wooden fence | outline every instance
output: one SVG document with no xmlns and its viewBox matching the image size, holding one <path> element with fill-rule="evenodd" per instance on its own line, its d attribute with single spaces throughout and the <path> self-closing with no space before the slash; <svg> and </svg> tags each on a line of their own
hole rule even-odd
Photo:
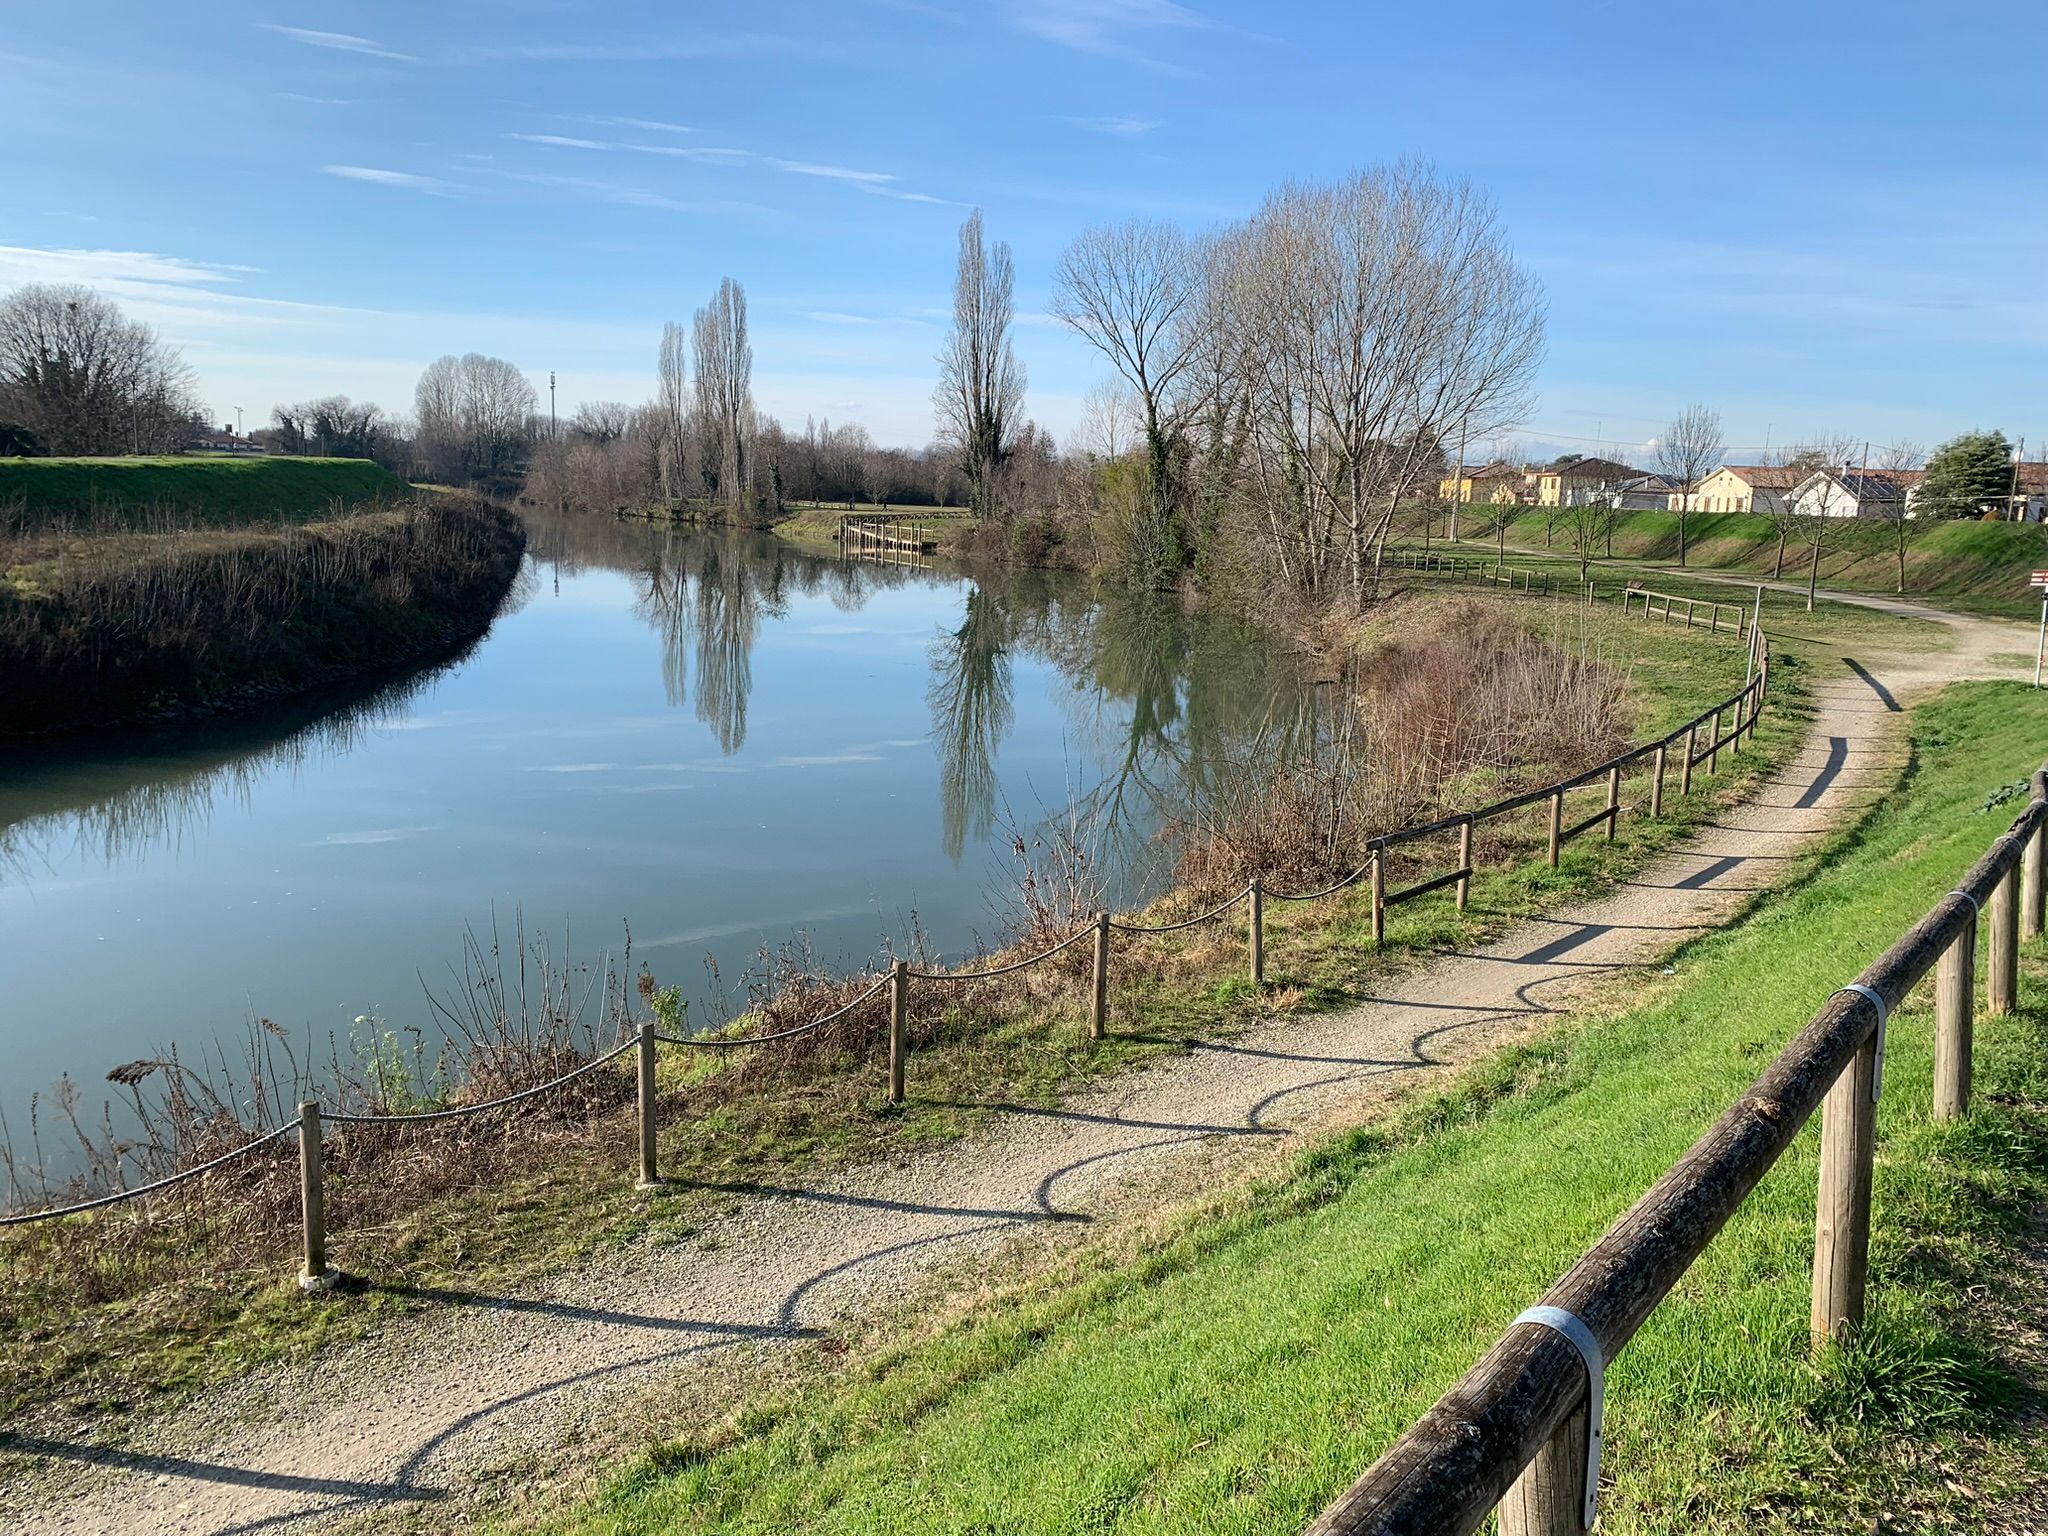
<svg viewBox="0 0 2048 1536">
<path fill-rule="evenodd" d="M 1249 973 L 1254 984 L 1264 983 L 1264 903 L 1318 901 L 1369 879 L 1373 938 L 1383 945 L 1387 908 L 1454 885 L 1457 910 L 1467 908 L 1476 827 L 1538 804 L 1548 803 L 1547 858 L 1555 868 L 1563 843 L 1600 826 L 1611 840 L 1622 812 L 1621 787 L 1626 770 L 1648 762 L 1648 815 L 1662 816 L 1669 752 L 1681 746 L 1680 794 L 1690 794 L 1698 764 L 1714 773 L 1722 750 L 1739 750 L 1746 734 L 1752 738 L 1769 688 L 1770 652 L 1760 633 L 1751 632 L 1748 682 L 1740 689 L 1674 731 L 1564 780 L 1464 813 L 1370 839 L 1359 867 L 1319 891 L 1271 891 L 1259 877 L 1214 908 L 1180 921 L 1156 925 L 1122 922 L 1105 912 L 1040 953 L 977 970 L 919 971 L 897 958 L 854 998 L 821 1017 L 767 1036 L 682 1037 L 659 1034 L 651 1021 L 642 1021 L 635 1035 L 550 1081 L 480 1104 L 400 1114 L 324 1114 L 317 1101 L 303 1102 L 297 1117 L 198 1167 L 146 1184 L 51 1209 L 0 1216 L 0 1229 L 85 1213 L 187 1184 L 278 1140 L 296 1135 L 299 1149 L 302 1217 L 302 1290 L 332 1288 L 337 1273 L 328 1266 L 323 1127 L 418 1125 L 519 1108 L 631 1051 L 636 1054 L 638 1183 L 643 1188 L 658 1187 L 656 1050 L 662 1044 L 693 1050 L 738 1050 L 783 1041 L 824 1028 L 887 991 L 888 1099 L 901 1104 L 905 1094 L 910 985 L 948 985 L 1005 975 L 1040 965 L 1083 940 L 1093 941 L 1088 1035 L 1106 1038 L 1113 934 L 1160 936 L 1217 920 L 1244 903 Z M 1456 867 L 1431 873 L 1429 864 L 1413 858 L 1402 869 L 1412 883 L 1388 890 L 1392 851 L 1457 833 Z M 1593 814 L 1564 825 L 1567 796 L 1591 786 L 1604 787 L 1604 802 Z"/>
<path fill-rule="evenodd" d="M 1816 1108 L 1823 1114 L 1810 1325 L 1816 1344 L 1852 1334 L 1864 1319 L 1876 1105 L 1881 1086 L 1886 1020 L 1930 969 L 1937 971 L 1934 1115 L 1949 1120 L 1967 1111 L 1971 1081 L 1975 948 L 1981 913 L 1991 925 L 1984 1007 L 1995 1015 L 2016 1007 L 2018 940 L 2042 932 L 2044 827 L 2048 825 L 2048 768 L 2034 774 L 2027 807 L 1962 880 L 1858 979 L 1839 989 L 1747 1091 L 1472 1368 L 1309 1528 L 1312 1536 L 1474 1531 L 1498 1504 L 1502 1536 L 1550 1536 L 1587 1531 L 1596 1511 L 1606 1368 L 1787 1148 Z"/>
<path fill-rule="evenodd" d="M 1709 611 L 1711 631 L 1718 632 L 1724 612 L 1731 615 L 1733 630 L 1738 636 L 1742 633 L 1747 611 L 1743 604 L 1703 599 L 1688 599 L 1643 588 L 1637 583 L 1631 583 L 1619 593 L 1622 610 L 1626 613 L 1637 597 L 1642 599 L 1645 618 L 1653 617 L 1652 604 L 1662 603 L 1660 614 L 1665 623 L 1669 623 L 1676 608 L 1683 607 L 1684 623 L 1688 630 L 1694 626 L 1696 610 L 1704 608 Z"/>
<path fill-rule="evenodd" d="M 920 554 L 937 550 L 937 539 L 920 519 L 876 516 L 849 517 L 840 518 L 837 538 L 844 553 L 880 551 Z"/>
<path fill-rule="evenodd" d="M 1505 586 L 1517 590 L 1555 595 L 1572 591 L 1569 585 L 1554 585 L 1551 573 L 1499 562 L 1441 555 L 1409 549 L 1388 550 L 1387 559 L 1394 567 Z M 1681 609 L 1685 628 L 1694 628 L 1699 611 L 1706 611 L 1711 633 L 1721 633 L 1723 624 L 1740 640 L 1752 629 L 1749 611 L 1743 604 L 1704 599 L 1692 599 L 1646 589 L 1638 582 L 1630 582 L 1613 595 L 1622 613 L 1629 614 L 1640 597 L 1643 617 L 1670 623 Z M 1585 602 L 1603 601 L 1592 582 L 1578 588 Z"/>
</svg>

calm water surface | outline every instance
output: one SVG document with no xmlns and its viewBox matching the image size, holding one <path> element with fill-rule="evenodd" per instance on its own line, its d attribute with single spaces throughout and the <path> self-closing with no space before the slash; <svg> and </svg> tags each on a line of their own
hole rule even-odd
<svg viewBox="0 0 2048 1536">
<path fill-rule="evenodd" d="M 1027 834 L 1074 801 L 1089 809 L 1115 899 L 1134 902 L 1161 882 L 1160 817 L 1307 715 L 1309 687 L 1293 665 L 1241 632 L 1188 616 L 1167 601 L 1111 595 L 1038 573 L 960 574 L 809 557 L 765 538 L 718 537 L 629 524 L 535 522 L 527 572 L 487 637 L 460 661 L 367 698 L 333 700 L 231 728 L 91 745 L 0 763 L 1 1105 L 21 1142 L 30 1094 L 67 1073 L 96 1099 L 106 1068 L 176 1043 L 186 1052 L 243 1038 L 247 1019 L 264 1017 L 317 1044 L 348 1039 L 359 1014 L 433 1031 L 424 986 L 447 993 L 466 929 L 511 935 L 514 914 L 586 963 L 618 958 L 630 922 L 633 962 L 684 988 L 698 1020 L 714 1013 L 708 955 L 730 989 L 761 950 L 804 930 L 824 960 L 854 966 L 918 922 L 948 954 L 1000 933 L 1012 825 Z"/>
</svg>

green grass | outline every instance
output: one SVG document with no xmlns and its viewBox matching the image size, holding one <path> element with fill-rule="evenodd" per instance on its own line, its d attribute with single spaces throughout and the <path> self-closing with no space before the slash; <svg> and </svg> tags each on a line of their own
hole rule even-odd
<svg viewBox="0 0 2048 1536">
<path fill-rule="evenodd" d="M 656 1445 L 590 1499 L 541 1527 L 556 1532 L 1262 1532 L 1297 1529 L 1369 1464 L 1739 1094 L 1813 1010 L 1923 912 L 2004 826 L 2013 808 L 1985 801 L 2039 764 L 2048 735 L 2048 703 L 2013 685 L 1963 685 L 1916 713 L 1904 790 L 1831 845 L 1825 859 L 1741 924 L 1690 945 L 1674 979 L 1621 1014 L 1582 1023 L 1500 1057 L 1396 1122 L 1314 1147 L 1285 1179 L 1170 1232 L 1132 1261 L 1014 1290 L 956 1323 Z M 2017 1389 L 1990 1357 L 1981 1304 L 2004 1276 L 2003 1254 L 2048 1182 L 2048 1016 L 2035 954 L 2021 1014 L 1978 1024 L 1978 1107 L 1955 1126 L 1931 1124 L 1929 1011 L 1916 1005 L 1893 1020 L 1879 1128 L 1870 1320 L 1856 1348 L 1810 1357 L 1806 1317 L 1818 1127 L 1811 1124 L 1610 1371 L 1602 1528 L 1614 1531 L 1923 1528 L 1961 1516 L 1973 1500 L 1938 1470 L 1962 1441 L 1986 1440 L 2011 1475 L 2026 1450 L 2009 1445 Z"/>
<path fill-rule="evenodd" d="M 101 1305 L 73 1304 L 59 1274 L 30 1285 L 37 1263 L 9 1243 L 32 1244 L 36 1227 L 0 1238 L 0 1332 L 26 1346 L 0 1353 L 0 1416 L 34 1407 L 85 1416 L 106 1405 L 173 1401 L 259 1364 L 375 1328 L 413 1287 L 511 1288 L 633 1240 L 687 1241 L 722 1197 L 708 1187 L 876 1160 L 968 1134 L 990 1118 L 975 1102 L 1050 1105 L 1081 1085 L 1248 1026 L 1280 1006 L 1329 1009 L 1365 995 L 1431 945 L 1479 943 L 1520 917 L 1605 888 L 1653 852 L 1683 838 L 1804 734 L 1803 669 L 1789 659 L 1754 748 L 1727 759 L 1712 792 L 1679 800 L 1674 766 L 1664 821 L 1625 815 L 1617 842 L 1587 836 L 1569 845 L 1557 871 L 1543 864 L 1540 812 L 1482 844 L 1472 912 L 1461 919 L 1446 893 L 1391 909 L 1384 953 L 1371 947 L 1369 898 L 1359 886 L 1328 902 L 1267 906 L 1269 987 L 1262 996 L 1243 983 L 1243 928 L 1233 925 L 1119 947 L 1112 992 L 1113 1038 L 1093 1045 L 1084 1037 L 1085 990 L 1078 972 L 1063 986 L 1041 975 L 1028 1005 L 960 1010 L 918 1022 L 907 1113 L 881 1104 L 882 1062 L 872 1050 L 814 1064 L 811 1074 L 737 1095 L 719 1093 L 706 1054 L 663 1054 L 662 1169 L 685 1185 L 650 1197 L 631 1188 L 624 1118 L 536 1147 L 518 1168 L 397 1214 L 380 1205 L 376 1178 L 330 1172 L 333 1262 L 376 1286 L 368 1294 L 306 1302 L 292 1288 L 287 1233 L 228 1249 L 172 1220 L 138 1232 Z M 1637 738 L 1660 733 L 1741 684 L 1741 646 L 1595 614 L 1589 639 L 1602 654 L 1633 656 Z M 1572 816 L 1590 812 L 1601 790 L 1574 797 Z"/>
<path fill-rule="evenodd" d="M 253 456 L 247 457 L 0 458 L 0 511 L 18 502 L 25 508 L 29 526 L 59 519 L 78 521 L 100 516 L 140 523 L 170 516 L 183 523 L 224 526 L 260 521 L 311 517 L 372 502 L 396 500 L 410 492 L 404 480 L 366 460 Z"/>
<path fill-rule="evenodd" d="M 1946 519 L 1910 522 L 1904 597 L 1936 600 L 1991 614 L 2020 616 L 2037 610 L 2039 599 L 2027 590 L 2028 574 L 2048 562 L 2048 532 L 2041 525 Z M 1687 515 L 1687 567 L 1768 577 L 1776 564 L 1780 521 L 1765 515 L 1695 512 Z M 1821 562 L 1820 585 L 1892 596 L 1898 586 L 1893 528 L 1876 520 L 1857 520 L 1839 526 Z M 1623 513 L 1612 540 L 1616 559 L 1654 565 L 1675 565 L 1678 553 L 1678 513 L 1649 510 Z M 1545 513 L 1529 508 L 1509 523 L 1509 546 L 1544 547 Z M 1474 547 L 1491 542 L 1492 507 L 1468 507 L 1461 515 L 1461 527 Z M 1811 553 L 1801 548 L 1796 533 L 1786 544 L 1781 580 L 1805 582 Z M 1560 512 L 1551 534 L 1550 551 L 1568 554 L 1571 539 Z"/>
</svg>

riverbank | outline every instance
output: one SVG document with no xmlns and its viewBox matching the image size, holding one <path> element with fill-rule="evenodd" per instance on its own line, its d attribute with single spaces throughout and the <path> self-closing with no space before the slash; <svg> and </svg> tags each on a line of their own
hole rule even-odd
<svg viewBox="0 0 2048 1536">
<path fill-rule="evenodd" d="M 267 1223 L 237 1227 L 229 1244 L 202 1210 L 164 1209 L 137 1237 L 122 1216 L 9 1238 L 10 1313 L 29 1348 L 12 1359 L 0 1396 L 17 1413 L 32 1404 L 64 1425 L 93 1422 L 93 1402 L 173 1397 L 336 1335 L 372 1328 L 451 1289 L 521 1285 L 620 1243 L 691 1243 L 724 1189 L 878 1163 L 966 1136 L 1017 1106 L 1051 1109 L 1087 1084 L 1274 1016 L 1332 1011 L 1360 998 L 1433 945 L 1480 943 L 1520 919 L 1605 886 L 1714 815 L 1712 809 L 1800 736 L 1799 668 L 1789 662 L 1755 751 L 1726 759 L 1713 793 L 1668 801 L 1660 822 L 1625 816 L 1617 842 L 1572 842 L 1557 871 L 1543 865 L 1538 818 L 1483 843 L 1471 911 L 1458 915 L 1446 895 L 1391 910 L 1385 951 L 1371 948 L 1369 898 L 1357 885 L 1326 902 L 1267 907 L 1267 987 L 1245 982 L 1241 928 L 1223 924 L 1119 945 L 1111 991 L 1112 1038 L 1088 1042 L 1085 951 L 1058 972 L 921 994 L 911 1019 L 914 1109 L 897 1113 L 879 1101 L 880 1005 L 872 1005 L 824 1049 L 735 1065 L 664 1052 L 661 1085 L 663 1171 L 685 1187 L 651 1197 L 630 1186 L 625 1071 L 509 1139 L 490 1118 L 465 1133 L 431 1125 L 390 1145 L 345 1139 L 332 1154 L 333 1260 L 365 1287 L 349 1299 L 306 1303 L 289 1285 L 294 1173 L 283 1151 L 225 1185 L 228 1194 L 268 1212 Z M 1653 735 L 1741 684 L 1742 650 L 1729 639 L 1684 638 L 1557 603 L 1525 610 L 1532 624 L 1586 625 L 1604 651 L 1641 656 L 1636 730 Z M 859 987 L 802 971 L 781 1007 L 793 1022 Z M 1190 915 L 1196 904 L 1184 895 L 1158 903 L 1145 918 L 1165 922 Z M 75 1277 L 84 1265 L 100 1287 L 81 1311 Z"/>
<path fill-rule="evenodd" d="M 171 725 L 228 714 L 430 659 L 486 629 L 518 570 L 525 536 L 517 517 L 482 502 L 455 496 L 426 496 L 401 505 L 327 520 L 151 532 L 115 527 L 87 531 L 15 525 L 0 540 L 0 737 L 28 738 L 124 727 Z"/>
<path fill-rule="evenodd" d="M 2005 823 L 1997 793 L 2038 766 L 2048 706 L 2030 689 L 1967 685 L 1916 710 L 1885 774 L 1873 778 L 1861 747 L 1855 787 L 1835 781 L 1822 753 L 1775 779 L 1764 804 L 1856 801 L 1865 808 L 1758 884 L 1775 892 L 1743 922 L 1685 945 L 1662 980 L 1609 984 L 1609 1010 L 1564 1019 L 1394 1118 L 1317 1143 L 1282 1174 L 1156 1219 L 1112 1248 L 1106 1238 L 1023 1282 L 958 1279 L 965 1298 L 838 1330 L 755 1390 L 698 1403 L 683 1386 L 641 1411 L 649 1443 L 559 1512 L 512 1494 L 491 1528 L 567 1534 L 775 1528 L 839 1534 L 971 1527 L 1047 1533 L 1138 1519 L 1157 1531 L 1299 1530 L 1467 1367 L 1489 1340 L 1669 1164 L 1836 986 L 1920 915 Z M 1819 1127 L 1811 1125 L 1609 1373 L 1601 1503 L 1603 1529 L 1693 1532 L 2022 1526 L 1978 1523 L 2024 1501 L 2044 1473 L 2037 1299 L 2012 1292 L 2012 1272 L 2038 1272 L 2037 1204 L 2048 1194 L 2048 945 L 2029 943 L 2020 1012 L 1979 1022 L 1977 1108 L 1955 1125 L 1931 1120 L 1932 1011 L 1924 998 L 1892 1019 L 1881 1100 L 1870 1320 L 1856 1345 L 1811 1355 L 1806 1321 Z M 1840 668 L 1829 686 L 1870 726 L 1888 714 L 1857 675 Z"/>
</svg>

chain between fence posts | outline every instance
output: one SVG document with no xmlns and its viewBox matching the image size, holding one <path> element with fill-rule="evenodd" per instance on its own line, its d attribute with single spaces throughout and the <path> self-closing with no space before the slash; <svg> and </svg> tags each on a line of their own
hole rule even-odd
<svg viewBox="0 0 2048 1536">
<path fill-rule="evenodd" d="M 888 1042 L 889 1058 L 889 1084 L 888 1099 L 891 1104 L 901 1104 L 904 1099 L 905 1067 L 904 1063 L 909 979 L 907 961 L 899 958 L 892 962 L 890 973 L 890 1016 Z"/>
<path fill-rule="evenodd" d="M 1663 810 L 1663 798 L 1667 748 L 1665 743 L 1660 743 L 1655 747 L 1651 791 L 1650 816 L 1654 819 L 1662 818 Z"/>
<path fill-rule="evenodd" d="M 656 1110 L 657 1088 L 656 1084 L 655 1025 L 653 1019 L 643 1019 L 639 1026 L 636 1061 L 638 1155 L 639 1170 L 636 1187 L 642 1190 L 659 1188 Z"/>
<path fill-rule="evenodd" d="M 1263 887 L 1260 877 L 1253 876 L 1248 887 L 1248 941 L 1250 978 L 1254 987 L 1264 984 Z"/>
<path fill-rule="evenodd" d="M 1935 992 L 1936 1008 L 1933 1111 L 1936 1121 L 1952 1121 L 1967 1112 L 1972 1074 L 1975 951 L 1978 925 L 1974 911 L 1955 939 L 1937 960 Z"/>
<path fill-rule="evenodd" d="M 1110 913 L 1101 910 L 1095 918 L 1090 1024 L 1090 1039 L 1099 1040 L 1106 1038 L 1108 980 L 1111 928 Z"/>
<path fill-rule="evenodd" d="M 302 1270 L 297 1282 L 301 1293 L 316 1293 L 331 1289 L 337 1276 L 327 1265 L 323 1151 L 321 1115 L 317 1100 L 306 1100 L 299 1104 L 299 1126 L 302 1214 Z"/>
<path fill-rule="evenodd" d="M 1462 914 L 1467 910 L 1469 897 L 1470 872 L 1473 867 L 1474 818 L 1468 815 L 1460 824 L 1459 850 L 1459 869 L 1463 871 L 1456 883 L 1456 910 Z"/>
<path fill-rule="evenodd" d="M 1370 884 L 1372 915 L 1372 928 L 1375 945 L 1383 948 L 1385 931 L 1385 847 L 1376 844 L 1371 851 L 1370 864 Z"/>
<path fill-rule="evenodd" d="M 1563 797 L 1563 789 L 1554 789 L 1549 799 L 1548 816 L 1548 840 L 1547 857 L 1549 868 L 1558 868 L 1560 855 Z"/>
</svg>

